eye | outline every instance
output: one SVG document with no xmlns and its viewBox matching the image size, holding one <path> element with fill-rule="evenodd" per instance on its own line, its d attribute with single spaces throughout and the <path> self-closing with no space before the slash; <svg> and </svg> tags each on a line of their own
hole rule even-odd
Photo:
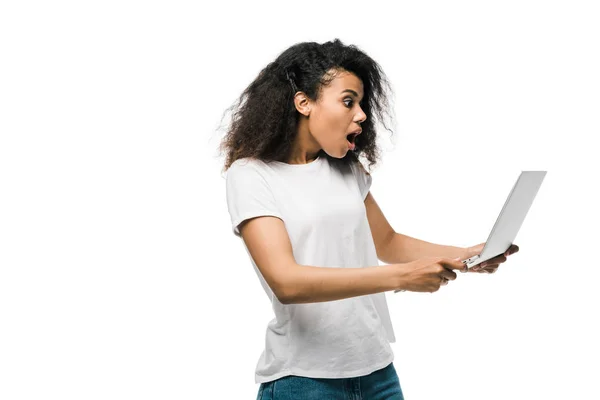
<svg viewBox="0 0 600 400">
<path fill-rule="evenodd" d="M 353 103 L 353 100 L 350 98 L 346 98 L 344 101 L 344 102 L 346 105 L 347 107 L 351 107 L 351 105 L 345 103 L 347 102 L 345 101 L 350 101 L 350 103 Z"/>
</svg>

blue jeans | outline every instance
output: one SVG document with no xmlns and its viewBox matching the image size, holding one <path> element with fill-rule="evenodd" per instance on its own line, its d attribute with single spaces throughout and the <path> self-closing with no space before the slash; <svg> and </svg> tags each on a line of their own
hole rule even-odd
<svg viewBox="0 0 600 400">
<path fill-rule="evenodd" d="M 364 376 L 349 378 L 312 378 L 290 375 L 268 382 L 261 382 L 256 400 L 404 400 L 398 376 L 392 362 L 386 367 Z"/>
</svg>

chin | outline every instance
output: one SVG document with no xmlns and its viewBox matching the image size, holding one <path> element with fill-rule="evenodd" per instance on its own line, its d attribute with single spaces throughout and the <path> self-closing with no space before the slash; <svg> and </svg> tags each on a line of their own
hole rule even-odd
<svg viewBox="0 0 600 400">
<path fill-rule="evenodd" d="M 321 148 L 322 153 L 325 155 L 335 158 L 341 158 L 336 153 L 328 151 L 323 148 Z M 343 157 L 343 156 L 344 155 L 340 156 Z"/>
<path fill-rule="evenodd" d="M 324 149 L 322 149 L 324 153 L 331 157 L 339 159 L 343 159 L 347 155 L 350 150 L 347 148 L 345 148 L 338 152 L 331 152 L 327 151 Z"/>
<path fill-rule="evenodd" d="M 345 150 L 347 151 L 342 151 L 339 155 L 339 156 L 334 157 L 340 159 L 341 159 L 345 157 L 347 154 L 349 150 Z"/>
</svg>

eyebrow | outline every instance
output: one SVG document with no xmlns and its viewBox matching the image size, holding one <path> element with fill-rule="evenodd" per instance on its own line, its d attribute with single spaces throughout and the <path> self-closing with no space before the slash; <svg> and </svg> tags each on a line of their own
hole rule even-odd
<svg viewBox="0 0 600 400">
<path fill-rule="evenodd" d="M 341 92 L 342 93 L 348 92 L 353 94 L 354 96 L 359 97 L 357 92 L 351 89 L 346 89 Z"/>
</svg>

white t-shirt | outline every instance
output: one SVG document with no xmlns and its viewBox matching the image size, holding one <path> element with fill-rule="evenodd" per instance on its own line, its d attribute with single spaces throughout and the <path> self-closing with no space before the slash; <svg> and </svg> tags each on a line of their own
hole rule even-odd
<svg viewBox="0 0 600 400">
<path fill-rule="evenodd" d="M 236 160 L 226 172 L 226 197 L 234 235 L 241 237 L 237 226 L 244 220 L 259 216 L 274 216 L 283 220 L 292 245 L 294 258 L 298 264 L 320 267 L 351 268 L 378 266 L 379 262 L 367 218 L 364 200 L 370 188 L 372 177 L 356 165 L 344 166 L 341 161 L 322 153 L 317 159 L 307 164 L 290 164 L 279 162 L 265 163 L 256 159 L 245 158 Z M 289 375 L 317 378 L 345 378 L 366 375 L 390 364 L 395 357 L 389 343 L 396 342 L 384 292 L 325 302 L 294 304 L 282 304 L 272 292 L 242 240 L 264 290 L 271 301 L 275 315 L 266 328 L 265 347 L 258 361 L 255 373 L 255 383 L 267 382 Z"/>
</svg>

